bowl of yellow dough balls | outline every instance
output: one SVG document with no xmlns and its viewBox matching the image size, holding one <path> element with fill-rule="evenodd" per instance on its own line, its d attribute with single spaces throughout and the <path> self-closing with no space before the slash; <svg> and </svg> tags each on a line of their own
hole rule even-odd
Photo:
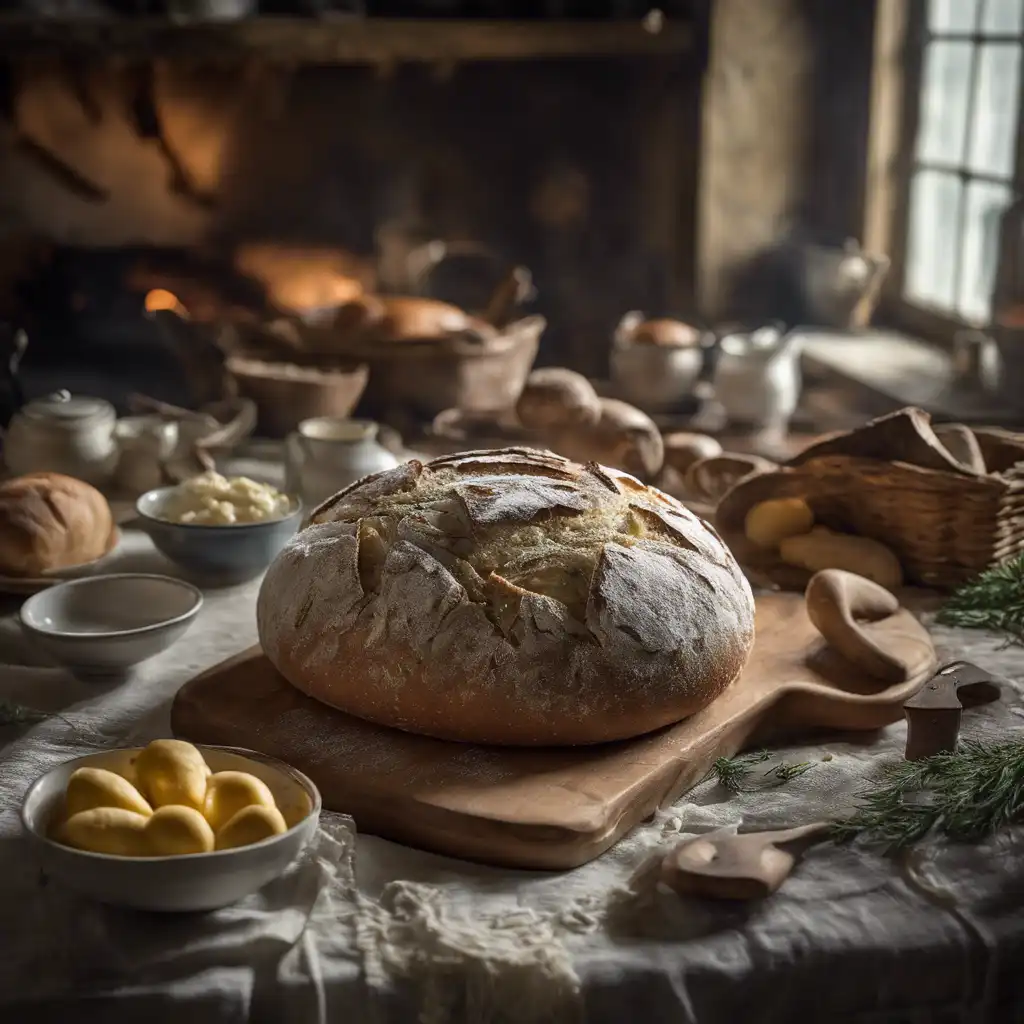
<svg viewBox="0 0 1024 1024">
<path fill-rule="evenodd" d="M 141 748 L 125 748 L 88 755 L 63 763 L 36 780 L 26 794 L 21 811 L 23 828 L 47 875 L 82 894 L 106 903 L 153 911 L 207 911 L 232 904 L 281 875 L 315 834 L 321 808 L 320 792 L 306 776 L 282 762 L 251 751 L 160 738 Z"/>
</svg>

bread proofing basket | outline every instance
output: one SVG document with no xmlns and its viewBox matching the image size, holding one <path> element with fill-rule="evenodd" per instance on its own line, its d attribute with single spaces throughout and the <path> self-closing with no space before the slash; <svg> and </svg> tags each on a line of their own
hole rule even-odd
<svg viewBox="0 0 1024 1024">
<path fill-rule="evenodd" d="M 781 563 L 776 554 L 757 550 L 745 537 L 744 520 L 751 506 L 772 498 L 799 497 L 809 502 L 820 525 L 878 540 L 900 559 L 907 583 L 952 590 L 990 567 L 1024 552 L 1024 435 L 997 429 L 973 429 L 957 424 L 932 427 L 928 414 L 909 407 L 866 424 L 863 428 L 826 437 L 773 471 L 747 474 L 722 496 L 715 514 L 716 526 L 741 563 L 760 572 L 782 587 L 804 587 L 811 573 Z"/>
</svg>

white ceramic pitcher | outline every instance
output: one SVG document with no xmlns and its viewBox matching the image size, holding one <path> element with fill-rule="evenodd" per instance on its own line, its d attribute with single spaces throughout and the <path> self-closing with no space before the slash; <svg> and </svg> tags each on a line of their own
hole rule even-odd
<svg viewBox="0 0 1024 1024">
<path fill-rule="evenodd" d="M 754 331 L 730 333 L 721 338 L 713 380 L 715 398 L 724 410 L 729 422 L 785 435 L 790 418 L 798 406 L 802 388 L 802 378 L 800 362 L 801 340 L 797 334 L 769 326 Z"/>
<path fill-rule="evenodd" d="M 301 421 L 297 430 L 287 437 L 285 451 L 286 487 L 289 492 L 300 496 L 308 512 L 341 489 L 370 474 L 398 466 L 398 459 L 377 442 L 378 425 L 372 421 L 348 419 L 337 417 L 318 417 Z"/>
</svg>

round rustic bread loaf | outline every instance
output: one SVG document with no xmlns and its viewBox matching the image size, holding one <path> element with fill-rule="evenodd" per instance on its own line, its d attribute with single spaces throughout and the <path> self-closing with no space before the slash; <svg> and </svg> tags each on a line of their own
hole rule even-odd
<svg viewBox="0 0 1024 1024">
<path fill-rule="evenodd" d="M 516 405 L 516 413 L 521 424 L 529 429 L 544 430 L 554 428 L 570 428 L 581 425 L 595 425 L 601 417 L 600 399 L 588 379 L 575 371 L 560 367 L 545 367 L 530 372 Z"/>
<path fill-rule="evenodd" d="M 750 589 L 734 558 L 712 529 L 674 500 L 624 473 L 530 449 L 512 448 L 455 454 L 423 464 L 417 461 L 366 478 L 324 502 L 267 571 L 257 602 L 258 632 L 265 654 L 287 680 L 312 697 L 366 720 L 420 734 L 468 742 L 515 745 L 585 744 L 636 736 L 687 717 L 712 702 L 741 670 L 754 640 L 754 605 Z"/>
<path fill-rule="evenodd" d="M 73 567 L 98 559 L 109 550 L 116 535 L 110 507 L 103 495 L 91 485 L 77 479 L 54 473 L 40 472 L 11 479 L 0 485 L 0 574 L 12 576 L 34 576 L 60 569 Z"/>
</svg>

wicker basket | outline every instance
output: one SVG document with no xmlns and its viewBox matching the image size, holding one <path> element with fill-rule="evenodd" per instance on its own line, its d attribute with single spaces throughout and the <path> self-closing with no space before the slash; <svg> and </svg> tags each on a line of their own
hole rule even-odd
<svg viewBox="0 0 1024 1024">
<path fill-rule="evenodd" d="M 716 526 L 741 562 L 781 587 L 804 588 L 811 574 L 781 562 L 776 553 L 756 549 L 744 536 L 744 520 L 749 508 L 762 501 L 780 497 L 802 497 L 812 506 L 817 522 L 833 529 L 876 539 L 891 549 L 900 560 L 908 583 L 943 589 L 954 588 L 982 571 L 1024 551 L 1024 435 L 993 429 L 969 430 L 959 425 L 933 429 L 927 414 L 917 409 L 907 409 L 871 422 L 863 428 L 823 439 L 774 471 L 743 478 L 722 497 L 715 515 Z"/>
</svg>

